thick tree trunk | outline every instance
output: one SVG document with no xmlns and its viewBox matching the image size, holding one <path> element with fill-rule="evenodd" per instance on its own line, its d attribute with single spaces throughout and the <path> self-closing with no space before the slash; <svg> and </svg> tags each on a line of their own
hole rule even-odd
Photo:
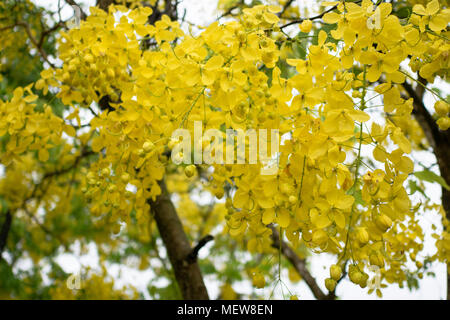
<svg viewBox="0 0 450 320">
<path fill-rule="evenodd" d="M 205 300 L 209 298 L 197 260 L 191 258 L 194 251 L 191 247 L 175 208 L 167 191 L 164 181 L 160 181 L 160 185 L 162 189 L 162 193 L 153 203 L 151 200 L 150 205 L 160 234 L 165 246 L 172 266 L 174 271 L 176 280 L 181 291 L 183 299 L 188 299 Z"/>
</svg>

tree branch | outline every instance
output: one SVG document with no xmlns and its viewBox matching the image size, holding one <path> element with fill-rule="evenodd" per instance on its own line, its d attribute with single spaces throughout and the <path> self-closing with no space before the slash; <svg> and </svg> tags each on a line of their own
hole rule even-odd
<svg viewBox="0 0 450 320">
<path fill-rule="evenodd" d="M 441 139 L 439 129 L 435 121 L 430 114 L 423 103 L 421 95 L 413 88 L 411 84 L 404 82 L 403 87 L 411 98 L 413 98 L 413 114 L 416 119 L 423 130 L 426 137 L 431 147 L 435 149 L 439 140 Z"/>
<path fill-rule="evenodd" d="M 208 236 L 203 237 L 187 256 L 187 261 L 190 263 L 197 261 L 198 254 L 201 248 L 205 246 L 206 244 L 214 239 L 214 237 L 210 235 L 206 235 Z"/>
<path fill-rule="evenodd" d="M 320 14 L 317 15 L 312 17 L 306 18 L 302 18 L 295 20 L 289 22 L 284 25 L 280 26 L 280 29 L 283 29 L 287 27 L 292 25 L 301 23 L 305 20 L 314 20 L 321 19 L 325 14 L 334 11 L 336 8 L 337 10 L 338 5 L 336 5 L 330 8 L 331 9 L 326 10 Z M 363 0 L 357 0 L 359 1 L 355 1 L 352 3 L 359 3 Z"/>
<path fill-rule="evenodd" d="M 8 237 L 12 222 L 12 216 L 9 210 L 6 213 L 4 221 L 2 227 L 0 231 L 0 263 L 3 259 L 2 255 L 6 246 Z"/>
<path fill-rule="evenodd" d="M 148 201 L 150 205 L 160 234 L 164 244 L 175 275 L 176 280 L 180 288 L 183 298 L 190 300 L 194 299 L 199 300 L 207 300 L 209 298 L 198 263 L 189 259 L 194 253 L 199 251 L 206 239 L 200 242 L 196 248 L 192 249 L 189 242 L 175 208 L 171 200 L 166 187 L 165 183 L 162 179 L 159 183 L 162 191 L 161 195 L 157 197 L 156 201 Z"/>
<path fill-rule="evenodd" d="M 87 16 L 85 13 L 77 3 L 73 0 L 65 0 L 66 3 L 72 6 L 77 6 L 80 10 L 80 16 L 81 14 L 80 18 L 81 20 L 85 20 Z"/>
<path fill-rule="evenodd" d="M 284 5 L 281 11 L 277 14 L 279 16 L 277 17 L 282 17 L 282 16 L 289 8 L 292 4 L 294 0 L 288 0 Z"/>
<path fill-rule="evenodd" d="M 404 82 L 403 87 L 411 98 L 413 98 L 413 114 L 423 131 L 427 139 L 435 154 L 441 175 L 446 182 L 450 185 L 450 130 L 441 131 L 433 118 L 426 108 L 423 101 L 425 88 L 418 85 L 415 90 L 410 83 Z M 450 220 L 450 191 L 443 187 L 442 188 L 442 205 L 446 214 L 446 218 Z M 450 263 L 447 266 L 447 300 L 450 300 Z M 427 84 L 420 83 L 424 86 Z"/>
<path fill-rule="evenodd" d="M 333 299 L 335 295 L 327 295 L 321 290 L 316 281 L 307 268 L 305 259 L 301 259 L 289 245 L 280 239 L 279 233 L 274 226 L 268 226 L 272 231 L 272 247 L 277 249 L 281 249 L 281 252 L 292 265 L 303 279 L 304 279 L 316 299 L 321 300 Z"/>
</svg>

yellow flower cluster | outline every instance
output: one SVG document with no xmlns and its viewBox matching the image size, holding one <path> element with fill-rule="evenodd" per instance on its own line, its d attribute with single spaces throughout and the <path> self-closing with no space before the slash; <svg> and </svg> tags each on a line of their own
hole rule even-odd
<svg viewBox="0 0 450 320">
<path fill-rule="evenodd" d="M 367 284 L 369 266 L 379 266 L 384 280 L 401 284 L 406 281 L 405 264 L 408 258 L 420 262 L 417 256 L 424 236 L 404 184 L 414 167 L 408 155 L 413 147 L 404 134 L 416 129 L 410 120 L 397 123 L 396 119 L 410 119 L 413 101 L 404 99 L 401 85 L 408 74 L 401 69 L 401 63 L 410 57 L 410 67 L 429 82 L 448 73 L 449 42 L 441 34 L 449 20 L 449 10 L 440 8 L 438 0 L 434 0 L 425 7 L 417 5 L 408 21 L 402 21 L 393 14 L 390 2 L 376 6 L 370 0 L 363 0 L 360 4 L 342 1 L 336 11 L 323 15 L 324 23 L 338 25 L 330 34 L 320 30 L 309 48 L 305 59 L 286 59 L 286 64 L 296 70 L 292 77 L 284 77 L 278 64 L 281 54 L 276 39 L 283 38 L 278 23 L 279 7 L 258 5 L 244 10 L 239 20 L 223 24 L 213 23 L 196 36 L 185 34 L 176 23 L 165 16 L 152 27 L 146 23 L 152 9 L 140 7 L 131 11 L 121 6 L 111 7 L 109 13 L 92 7 L 90 16 L 77 28 L 62 34 L 59 50 L 63 67 L 44 71 L 36 87 L 41 89 L 51 85 L 59 88 L 58 96 L 73 109 L 65 120 L 78 119 L 78 111 L 109 96 L 109 108 L 100 111 L 90 122 L 89 145 L 100 157 L 90 168 L 82 183 L 85 196 L 91 200 L 91 213 L 116 224 L 115 232 L 120 230 L 119 221 L 129 221 L 129 214 L 134 209 L 139 224 L 147 226 L 150 211 L 149 198 L 154 200 L 162 192 L 158 183 L 173 165 L 168 158 L 172 146 L 171 133 L 180 127 L 193 131 L 193 121 L 202 121 L 203 129 L 278 129 L 285 138 L 278 154 L 268 150 L 280 169 L 276 175 L 260 175 L 261 164 L 214 164 L 206 174 L 210 192 L 220 199 L 226 195 L 226 228 L 233 237 L 246 240 L 250 252 L 266 252 L 271 250 L 271 231 L 266 225 L 277 224 L 295 248 L 302 244 L 316 252 L 326 252 L 336 255 L 338 261 L 324 284 L 332 292 L 347 260 L 350 264 L 350 280 L 364 288 Z M 0 114 L 8 120 L 0 124 L 0 136 L 8 133 L 11 137 L 1 161 L 8 163 L 26 150 L 39 150 L 40 161 L 48 160 L 48 148 L 59 141 L 62 130 L 75 137 L 74 132 L 46 107 L 43 113 L 34 112 L 32 102 L 35 98 L 27 87 L 29 95 L 24 97 L 22 88 L 16 91 L 12 100 L 0 104 Z M 374 122 L 369 109 L 370 94 L 383 98 L 383 112 L 388 115 L 384 124 Z M 448 129 L 448 103 L 439 100 L 435 107 L 441 129 Z M 184 219 L 193 219 L 191 203 L 184 196 L 179 207 Z M 372 151 L 377 168 L 362 161 L 361 148 Z M 257 271 L 251 270 L 254 286 L 264 287 L 264 276 Z M 188 178 L 195 177 L 195 167 L 189 165 L 184 172 Z M 311 31 L 311 21 L 305 20 L 300 27 L 303 32 Z M 143 40 L 154 41 L 155 49 L 145 50 Z M 448 256 L 448 238 L 438 243 Z M 416 133 L 415 143 L 419 144 L 423 137 Z M 169 182 L 170 190 L 178 188 Z M 199 141 L 207 145 L 212 141 Z M 221 217 L 222 207 L 216 217 Z"/>
</svg>

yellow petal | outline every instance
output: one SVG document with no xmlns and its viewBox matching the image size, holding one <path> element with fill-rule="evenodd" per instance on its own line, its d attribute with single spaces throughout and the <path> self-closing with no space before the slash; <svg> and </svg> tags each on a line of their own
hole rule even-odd
<svg viewBox="0 0 450 320">
<path fill-rule="evenodd" d="M 326 23 L 331 24 L 338 23 L 336 22 L 340 21 L 341 17 L 338 13 L 334 12 L 329 12 L 331 13 L 328 13 L 323 16 L 323 21 Z"/>
<path fill-rule="evenodd" d="M 326 213 L 320 211 L 315 208 L 314 208 L 310 210 L 310 214 L 311 222 L 318 228 L 325 228 L 331 225 L 331 221 L 328 217 Z"/>
<path fill-rule="evenodd" d="M 265 21 L 271 24 L 274 24 L 278 22 L 279 20 L 279 18 L 275 15 L 271 13 L 264 13 L 264 15 L 263 16 Z"/>
<path fill-rule="evenodd" d="M 288 210 L 284 208 L 281 208 L 277 213 L 277 222 L 279 226 L 283 228 L 287 228 L 289 226 L 290 222 L 290 215 Z"/>
<path fill-rule="evenodd" d="M 269 208 L 271 209 L 264 210 L 262 218 L 262 222 L 266 225 L 270 224 L 270 223 L 274 222 L 275 218 L 275 210 L 273 208 Z"/>
<path fill-rule="evenodd" d="M 421 15 L 426 15 L 426 12 L 424 7 L 422 6 L 424 5 L 416 4 L 418 5 L 414 5 L 413 10 L 414 13 Z"/>
<path fill-rule="evenodd" d="M 435 32 L 439 32 L 447 27 L 447 23 L 444 17 L 440 15 L 438 15 L 433 17 L 432 17 L 429 23 L 429 26 L 431 30 Z"/>
<path fill-rule="evenodd" d="M 220 55 L 216 55 L 209 59 L 205 65 L 205 69 L 210 70 L 215 70 L 223 66 L 224 61 L 223 57 Z"/>
<path fill-rule="evenodd" d="M 352 109 L 348 111 L 348 115 L 355 121 L 361 122 L 365 122 L 369 120 L 370 120 L 370 116 L 366 113 L 364 111 Z"/>
<path fill-rule="evenodd" d="M 344 229 L 345 227 L 345 215 L 341 212 L 337 212 L 336 214 L 335 212 L 334 220 L 336 224 L 339 228 Z"/>
<path fill-rule="evenodd" d="M 274 5 L 269 5 L 267 8 L 269 12 L 273 13 L 277 13 L 281 11 L 282 10 L 280 6 Z"/>
<path fill-rule="evenodd" d="M 439 10 L 439 4 L 438 0 L 434 0 L 430 2 L 429 2 L 426 7 L 426 14 L 429 15 L 435 15 Z"/>
<path fill-rule="evenodd" d="M 49 158 L 49 153 L 47 149 L 43 148 L 42 147 L 39 151 L 38 156 L 39 160 L 43 162 L 46 162 Z"/>
</svg>

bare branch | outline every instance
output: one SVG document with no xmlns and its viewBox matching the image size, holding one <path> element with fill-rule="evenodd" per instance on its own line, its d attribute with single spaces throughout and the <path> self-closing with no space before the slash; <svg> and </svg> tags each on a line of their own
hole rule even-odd
<svg viewBox="0 0 450 320">
<path fill-rule="evenodd" d="M 292 4 L 294 0 L 287 0 L 282 9 L 278 14 L 278 17 L 282 17 L 282 16 L 289 8 Z"/>
<path fill-rule="evenodd" d="M 210 235 L 206 235 L 208 236 L 203 237 L 187 256 L 187 261 L 190 263 L 192 263 L 196 261 L 198 256 L 198 254 L 201 248 L 205 246 L 206 244 L 214 239 L 214 237 Z"/>
<path fill-rule="evenodd" d="M 20 21 L 15 24 L 18 26 L 20 26 L 24 28 L 27 34 L 30 41 L 35 47 L 38 51 L 42 57 L 51 67 L 55 67 L 52 62 L 50 62 L 47 55 L 43 49 L 36 40 L 33 35 L 30 27 L 27 23 L 23 21 Z"/>
</svg>

